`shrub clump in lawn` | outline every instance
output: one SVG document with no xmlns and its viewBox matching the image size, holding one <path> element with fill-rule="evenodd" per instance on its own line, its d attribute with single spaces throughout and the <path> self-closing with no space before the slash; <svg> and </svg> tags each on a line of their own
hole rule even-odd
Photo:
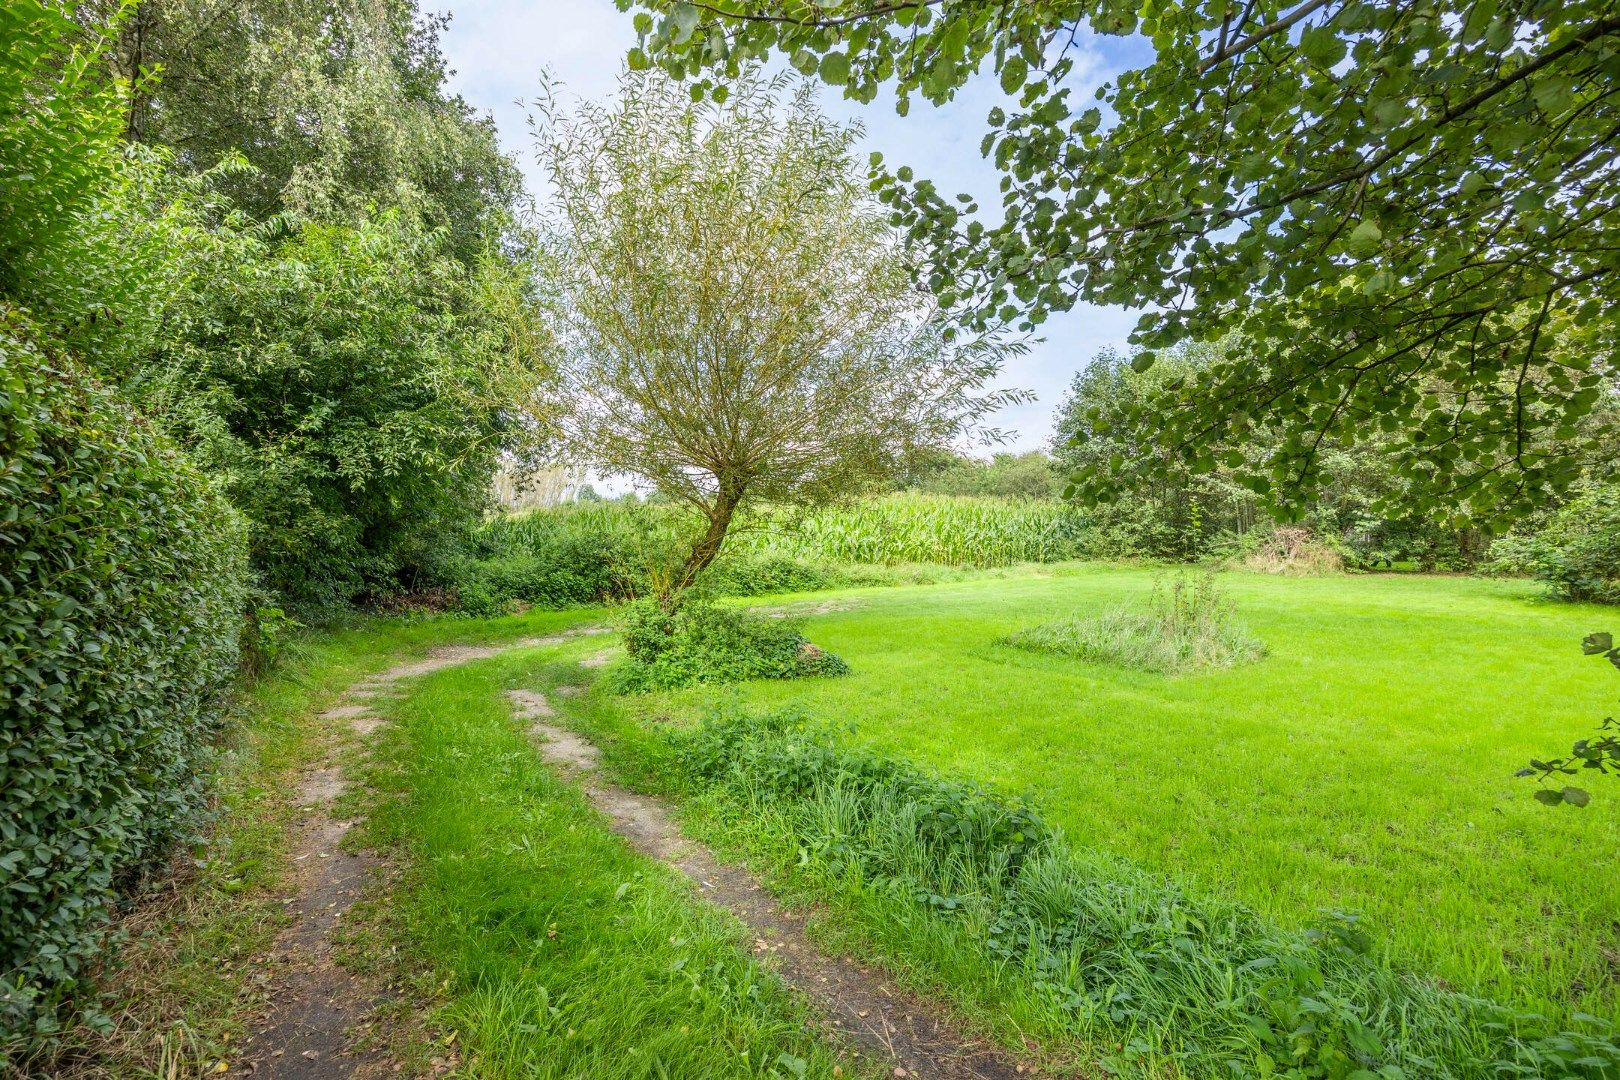
<svg viewBox="0 0 1620 1080">
<path fill-rule="evenodd" d="M 1526 536 L 1510 535 L 1499 540 L 1491 547 L 1492 569 L 1498 572 L 1527 573 L 1546 584 L 1553 598 L 1566 601 L 1620 604 L 1620 485 L 1593 485 L 1554 513 L 1539 532 Z"/>
<path fill-rule="evenodd" d="M 1280 526 L 1266 533 L 1252 533 L 1246 538 L 1237 561 L 1242 568 L 1258 572 L 1289 576 L 1318 576 L 1340 573 L 1344 570 L 1344 557 L 1339 549 L 1307 528 L 1295 526 Z"/>
<path fill-rule="evenodd" d="M 1120 608 L 1093 617 L 1072 617 L 1030 627 L 1012 634 L 1005 643 L 1021 648 L 1171 675 L 1206 668 L 1227 668 L 1259 659 L 1265 652 L 1265 645 L 1234 617 L 1234 606 L 1211 573 L 1196 575 L 1181 575 L 1156 583 L 1146 612 Z"/>
<path fill-rule="evenodd" d="M 849 671 L 847 663 L 807 641 L 795 621 L 717 605 L 709 598 L 687 593 L 664 604 L 648 597 L 625 606 L 622 622 L 627 657 L 609 673 L 610 687 L 621 693 L 677 688 L 702 683 L 734 682 L 748 679 L 840 675 Z"/>
<path fill-rule="evenodd" d="M 1314 931 L 1282 930 L 1235 903 L 1192 896 L 1107 854 L 1076 849 L 1029 802 L 933 775 L 878 752 L 848 745 L 832 729 L 795 715 L 730 709 L 695 727 L 665 734 L 670 779 L 688 789 L 703 816 L 845 912 L 884 954 L 898 955 L 923 976 L 955 981 L 992 1011 L 1013 1010 L 1017 1030 L 1111 1045 L 1102 1068 L 1118 1074 L 1392 1080 L 1534 1077 L 1607 1078 L 1620 1074 L 1620 1051 L 1612 1023 L 1577 1013 L 1573 1031 L 1494 1002 L 1442 989 L 1392 968 L 1353 916 L 1332 914 Z"/>
</svg>

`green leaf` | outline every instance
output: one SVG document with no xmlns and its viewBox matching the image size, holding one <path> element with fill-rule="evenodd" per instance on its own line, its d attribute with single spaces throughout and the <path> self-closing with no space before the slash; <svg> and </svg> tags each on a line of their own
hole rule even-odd
<svg viewBox="0 0 1620 1080">
<path fill-rule="evenodd" d="M 627 59 L 628 66 L 631 71 L 641 71 L 649 69 L 651 65 L 650 59 L 640 46 L 630 49 Z"/>
<path fill-rule="evenodd" d="M 671 5 L 669 16 L 672 23 L 682 36 L 689 36 L 696 28 L 700 20 L 700 14 L 697 8 L 691 3 L 682 1 Z"/>
<path fill-rule="evenodd" d="M 1023 86 L 1026 80 L 1028 72 L 1028 67 L 1025 61 L 1019 56 L 1009 56 L 1002 66 L 1000 73 L 1000 83 L 1003 91 L 1009 95 L 1016 94 Z"/>
<path fill-rule="evenodd" d="M 1568 76 L 1552 76 L 1534 81 L 1532 88 L 1532 95 L 1538 107 L 1545 113 L 1554 114 L 1562 112 L 1573 99 L 1575 84 Z"/>
<path fill-rule="evenodd" d="M 1153 367 L 1157 356 L 1151 351 L 1141 351 L 1132 357 L 1131 364 L 1132 370 L 1138 373 L 1144 373 Z"/>
<path fill-rule="evenodd" d="M 848 80 L 850 68 L 848 55 L 841 52 L 828 52 L 821 58 L 819 66 L 819 74 L 822 80 L 831 85 L 844 85 Z"/>
<path fill-rule="evenodd" d="M 1346 44 L 1328 26 L 1318 26 L 1307 29 L 1300 37 L 1300 51 L 1309 60 L 1321 67 L 1332 67 L 1345 57 L 1347 50 Z"/>
<path fill-rule="evenodd" d="M 1382 231 L 1378 224 L 1370 219 L 1364 219 L 1353 229 L 1348 238 L 1347 245 L 1352 253 L 1369 254 L 1376 249 L 1383 237 Z"/>
</svg>

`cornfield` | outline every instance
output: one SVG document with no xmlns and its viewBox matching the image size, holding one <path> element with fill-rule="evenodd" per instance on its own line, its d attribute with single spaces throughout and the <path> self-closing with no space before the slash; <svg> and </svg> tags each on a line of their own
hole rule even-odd
<svg viewBox="0 0 1620 1080">
<path fill-rule="evenodd" d="M 1077 510 L 1059 502 L 903 494 L 817 511 L 773 510 L 738 532 L 733 541 L 738 551 L 811 560 L 886 565 L 921 563 L 955 566 L 994 567 L 1023 562 L 1047 562 L 1080 557 L 1085 529 L 1084 518 Z"/>
<path fill-rule="evenodd" d="M 807 511 L 769 507 L 735 523 L 726 543 L 727 555 L 890 566 L 913 563 L 970 567 L 999 567 L 1021 562 L 1049 562 L 1082 556 L 1086 522 L 1080 511 L 1059 502 L 910 494 L 898 494 L 838 507 Z M 696 523 L 689 511 L 662 504 L 604 502 L 568 504 L 557 508 L 496 516 L 485 525 L 484 538 L 494 549 L 534 551 L 554 546 L 566 537 L 590 536 L 606 546 L 618 548 L 667 545 L 694 534 Z"/>
</svg>

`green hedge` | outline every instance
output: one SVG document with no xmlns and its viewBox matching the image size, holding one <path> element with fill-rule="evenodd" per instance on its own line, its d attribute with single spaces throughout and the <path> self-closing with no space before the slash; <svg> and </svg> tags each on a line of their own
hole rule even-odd
<svg viewBox="0 0 1620 1080">
<path fill-rule="evenodd" d="M 192 835 L 204 802 L 205 762 L 236 667 L 245 584 L 244 539 L 239 517 L 201 474 L 112 393 L 100 388 L 37 342 L 20 313 L 0 306 L 0 981 L 0 1046 L 53 1030 L 59 1009 L 106 943 L 109 910 L 145 870 L 165 860 L 175 842 Z"/>
</svg>

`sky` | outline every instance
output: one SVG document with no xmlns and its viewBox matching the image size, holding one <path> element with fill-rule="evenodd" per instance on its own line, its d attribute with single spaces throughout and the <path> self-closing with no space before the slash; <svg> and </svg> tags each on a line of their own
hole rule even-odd
<svg viewBox="0 0 1620 1080">
<path fill-rule="evenodd" d="M 503 146 L 529 176 L 529 191 L 538 195 L 543 189 L 535 165 L 521 101 L 535 98 L 542 71 L 549 71 L 566 95 L 598 100 L 611 96 L 626 53 L 636 41 L 630 15 L 617 11 L 611 0 L 462 0 L 449 8 L 453 17 L 441 43 L 453 73 L 450 86 L 479 110 L 494 116 Z M 844 100 L 836 89 L 823 87 L 822 104 L 829 115 L 861 123 L 866 131 L 859 161 L 871 150 L 881 150 L 890 168 L 911 164 L 919 176 L 932 178 L 942 193 L 969 192 L 991 211 L 999 211 L 998 174 L 978 153 L 989 109 L 1003 98 L 993 75 L 986 72 L 968 84 L 950 104 L 937 108 L 915 98 L 909 116 L 899 117 L 885 94 L 868 106 Z M 990 422 L 1011 436 L 1004 446 L 967 448 L 983 454 L 993 449 L 1043 449 L 1051 435 L 1053 415 L 1074 375 L 1101 347 L 1122 347 L 1137 317 L 1121 308 L 1087 307 L 1051 317 L 1041 328 L 1042 339 L 1024 356 L 1010 358 L 998 385 L 1033 391 L 1034 403 L 1004 409 Z M 1115 73 L 1117 52 L 1094 40 L 1085 47 L 1073 81 L 1075 101 L 1089 100 L 1094 86 Z"/>
</svg>

